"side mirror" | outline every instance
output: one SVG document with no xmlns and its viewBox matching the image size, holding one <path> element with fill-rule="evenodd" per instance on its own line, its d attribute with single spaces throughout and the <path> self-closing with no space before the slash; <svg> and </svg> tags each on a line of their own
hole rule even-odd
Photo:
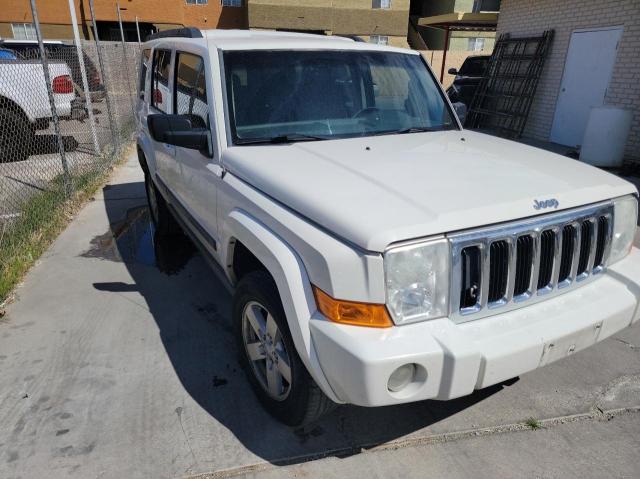
<svg viewBox="0 0 640 479">
<path fill-rule="evenodd" d="M 456 102 L 452 104 L 452 105 L 456 114 L 458 117 L 461 124 L 464 125 L 467 113 L 467 105 L 461 102 Z"/>
<path fill-rule="evenodd" d="M 194 120 L 193 116 L 188 115 L 152 114 L 147 117 L 148 125 L 152 138 L 156 141 L 190 149 L 198 150 L 210 157 L 212 156 L 212 149 L 210 132 L 208 128 L 201 126 L 193 126 Z M 198 117 L 199 122 L 195 123 L 203 123 Z"/>
<path fill-rule="evenodd" d="M 452 68 L 448 69 L 448 74 L 453 75 L 457 75 L 458 73 L 457 69 L 455 68 Z"/>
</svg>

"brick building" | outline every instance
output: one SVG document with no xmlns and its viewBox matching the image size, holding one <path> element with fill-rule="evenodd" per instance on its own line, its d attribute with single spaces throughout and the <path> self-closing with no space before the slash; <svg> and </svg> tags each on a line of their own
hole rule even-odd
<svg viewBox="0 0 640 479">
<path fill-rule="evenodd" d="M 137 17 L 143 39 L 149 32 L 182 26 L 194 26 L 202 29 L 221 28 L 247 28 L 247 15 L 246 0 L 120 0 L 120 8 L 126 39 L 130 41 L 137 41 L 136 22 Z M 35 39 L 29 0 L 2 0 L 2 7 L 0 11 L 0 38 Z M 73 37 L 68 4 L 68 0 L 36 0 L 43 36 L 47 39 L 69 39 Z M 94 5 L 99 36 L 104 40 L 120 40 L 120 35 L 116 5 L 116 0 L 94 0 Z M 92 38 L 90 7 L 88 0 L 74 0 L 76 12 L 82 35 L 87 39 Z"/>
<path fill-rule="evenodd" d="M 584 133 L 589 108 L 596 105 L 578 105 L 572 113 L 570 102 L 561 96 L 572 93 L 563 78 L 576 73 L 576 68 L 585 68 L 590 56 L 601 55 L 602 62 L 596 68 L 579 78 L 582 87 L 601 88 L 599 96 L 601 104 L 626 108 L 632 110 L 633 116 L 631 131 L 625 149 L 625 155 L 637 165 L 640 160 L 640 2 L 636 0 L 603 0 L 599 1 L 571 0 L 502 0 L 497 30 L 498 35 L 508 32 L 513 36 L 536 35 L 547 29 L 555 29 L 555 36 L 536 93 L 524 135 L 541 140 L 549 140 L 570 146 L 580 146 L 572 138 L 563 139 L 562 131 L 567 131 L 569 126 L 575 126 L 574 130 Z M 578 36 L 586 33 L 591 35 L 591 43 L 595 48 L 586 47 L 581 62 L 566 61 L 579 48 Z M 559 118 L 568 118 L 576 125 L 558 124 Z M 604 41 L 609 37 L 610 50 L 603 53 Z M 599 77 L 604 88 L 596 85 Z M 572 54 L 568 54 L 572 43 Z"/>
<path fill-rule="evenodd" d="M 407 47 L 407 36 L 410 0 L 304 0 L 248 0 L 248 23 L 250 29 L 261 29 L 343 35 L 357 35 L 368 41 L 396 46 Z"/>
</svg>

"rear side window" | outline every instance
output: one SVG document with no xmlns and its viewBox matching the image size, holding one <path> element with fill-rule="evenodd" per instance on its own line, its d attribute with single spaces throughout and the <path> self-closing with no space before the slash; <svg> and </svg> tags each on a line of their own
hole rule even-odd
<svg viewBox="0 0 640 479">
<path fill-rule="evenodd" d="M 175 114 L 190 115 L 193 126 L 202 127 L 208 126 L 208 110 L 206 88 L 205 66 L 203 59 L 199 56 L 193 54 L 182 52 L 177 52 L 176 63 L 175 96 L 174 94 L 174 110 Z"/>
<path fill-rule="evenodd" d="M 169 94 L 169 73 L 171 61 L 171 51 L 167 50 L 155 50 L 153 57 L 152 86 L 151 105 L 161 111 L 166 113 L 168 109 L 170 95 Z"/>
<path fill-rule="evenodd" d="M 144 49 L 141 55 L 140 74 L 138 88 L 138 93 L 145 94 L 145 83 L 146 79 L 147 67 L 149 61 L 150 55 L 150 49 Z"/>
</svg>

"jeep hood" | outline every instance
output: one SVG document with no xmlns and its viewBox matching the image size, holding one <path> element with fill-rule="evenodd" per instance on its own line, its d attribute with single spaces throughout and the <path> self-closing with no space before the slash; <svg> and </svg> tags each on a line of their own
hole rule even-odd
<svg viewBox="0 0 640 479">
<path fill-rule="evenodd" d="M 337 140 L 301 142 L 281 145 L 235 146 L 224 152 L 223 163 L 228 171 L 259 190 L 339 237 L 369 251 L 382 252 L 390 243 L 445 233 L 568 209 L 636 192 L 633 185 L 613 175 L 571 159 L 536 148 L 471 131 L 446 131 Z M 534 209 L 534 201 L 557 199 L 558 208 Z"/>
</svg>

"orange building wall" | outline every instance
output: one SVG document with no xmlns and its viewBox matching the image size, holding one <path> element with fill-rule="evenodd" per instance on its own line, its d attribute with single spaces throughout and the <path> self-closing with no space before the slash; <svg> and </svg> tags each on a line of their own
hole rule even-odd
<svg viewBox="0 0 640 479">
<path fill-rule="evenodd" d="M 139 22 L 145 22 L 160 24 L 194 26 L 202 29 L 221 28 L 247 28 L 247 9 L 245 0 L 243 7 L 222 7 L 220 0 L 211 0 L 205 5 L 187 5 L 185 0 L 120 0 L 121 14 L 123 22 L 134 22 L 137 14 Z M 70 25 L 70 18 L 68 4 L 68 0 L 36 0 L 40 24 Z M 28 23 L 32 21 L 29 0 L 0 0 L 2 4 L 0 11 L 0 24 L 9 25 L 10 30 L 10 23 Z M 116 0 L 94 0 L 94 6 L 97 20 L 108 21 L 117 21 Z M 80 23 L 86 23 L 91 20 L 89 4 L 88 0 L 74 0 L 77 18 Z"/>
</svg>

